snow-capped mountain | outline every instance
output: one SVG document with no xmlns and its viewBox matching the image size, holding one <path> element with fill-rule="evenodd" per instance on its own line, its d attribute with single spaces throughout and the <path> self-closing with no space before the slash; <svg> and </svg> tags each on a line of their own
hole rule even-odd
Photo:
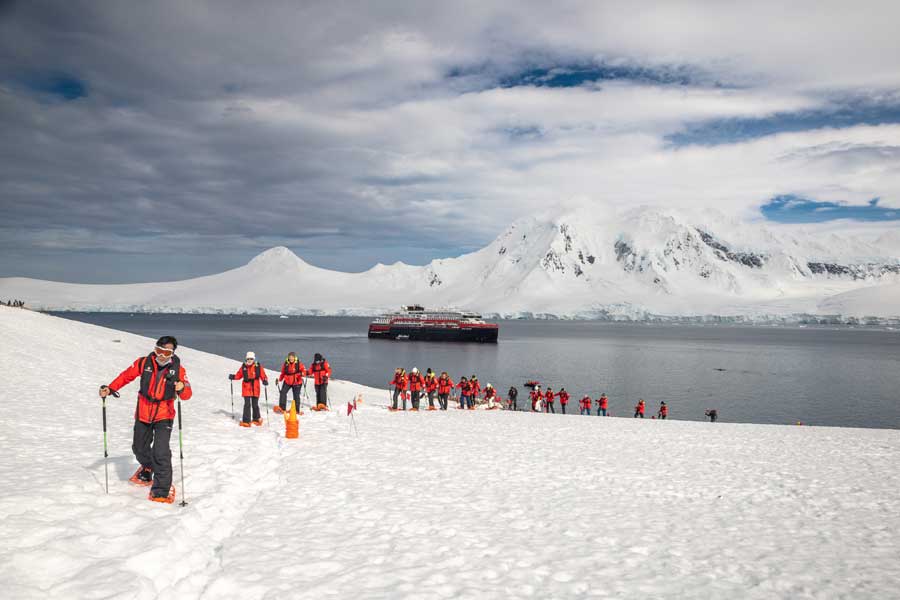
<svg viewBox="0 0 900 600">
<path fill-rule="evenodd" d="M 893 318 L 900 314 L 891 286 L 900 285 L 900 262 L 893 235 L 869 241 L 853 236 L 817 235 L 738 221 L 710 211 L 697 214 L 645 207 L 618 214 L 577 211 L 553 218 L 526 218 L 516 222 L 483 249 L 457 258 L 438 259 L 425 266 L 379 264 L 364 273 L 344 273 L 313 267 L 285 248 L 274 248 L 260 254 L 246 265 L 220 274 L 177 282 L 119 285 L 78 285 L 17 278 L 0 279 L 0 297 L 24 298 L 31 307 L 61 310 L 371 314 L 413 302 L 431 306 L 455 306 L 503 316 L 532 315 L 597 318 L 699 317 L 716 316 L 750 319 L 783 318 L 795 315 L 845 315 Z"/>
</svg>

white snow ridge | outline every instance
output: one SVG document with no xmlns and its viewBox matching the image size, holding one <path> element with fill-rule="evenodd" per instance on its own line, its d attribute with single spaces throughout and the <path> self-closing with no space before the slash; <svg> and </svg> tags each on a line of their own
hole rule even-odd
<svg viewBox="0 0 900 600">
<path fill-rule="evenodd" d="M 105 495 L 100 403 L 96 388 L 152 348 L 150 339 L 28 311 L 0 307 L 0 390 L 4 404 L 0 464 L 0 575 L 4 598 L 232 598 L 246 600 L 261 598 L 895 598 L 900 574 L 899 431 L 644 420 L 482 411 L 391 413 L 382 408 L 388 393 L 336 380 L 331 387 L 332 405 L 342 407 L 356 393 L 363 393 L 356 438 L 343 411 L 302 415 L 299 440 L 285 440 L 279 418 L 263 428 L 240 429 L 231 418 L 227 374 L 236 368 L 234 361 L 185 348 L 178 349 L 195 394 L 183 404 L 186 490 L 182 490 L 176 436 L 172 441 L 178 501 L 185 491 L 188 506 L 154 504 L 126 480 L 136 467 L 130 448 L 136 383 L 109 401 L 110 493 Z"/>
<path fill-rule="evenodd" d="M 721 318 L 748 321 L 823 319 L 874 319 L 900 322 L 900 308 L 891 290 L 900 285 L 900 251 L 891 235 L 869 240 L 854 236 L 823 235 L 778 229 L 733 220 L 709 211 L 699 214 L 645 207 L 618 214 L 578 211 L 547 219 L 527 218 L 514 223 L 484 249 L 456 258 L 438 259 L 425 266 L 377 265 L 364 273 L 344 273 L 313 267 L 284 247 L 267 250 L 242 267 L 224 273 L 177 282 L 122 285 L 78 285 L 19 278 L 0 279 L 0 298 L 23 298 L 30 307 L 53 310 L 369 315 L 412 302 L 428 306 L 455 306 L 501 316 L 549 316 L 610 319 Z M 869 288 L 859 295 L 845 293 Z"/>
</svg>

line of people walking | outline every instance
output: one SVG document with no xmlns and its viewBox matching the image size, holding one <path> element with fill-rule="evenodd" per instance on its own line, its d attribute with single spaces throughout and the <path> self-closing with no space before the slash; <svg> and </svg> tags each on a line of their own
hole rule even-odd
<svg viewBox="0 0 900 600">
<path fill-rule="evenodd" d="M 328 410 L 327 386 L 332 374 L 331 366 L 320 353 L 315 353 L 313 361 L 308 370 L 296 353 L 291 351 L 283 362 L 278 379 L 282 384 L 279 389 L 279 403 L 272 411 L 280 415 L 288 410 L 287 397 L 291 391 L 295 410 L 300 411 L 301 396 L 308 377 L 313 379 L 315 391 L 315 403 L 310 402 L 310 410 L 319 411 Z M 249 428 L 253 425 L 262 426 L 262 420 L 259 407 L 260 386 L 267 387 L 269 383 L 268 376 L 263 365 L 257 362 L 255 352 L 247 351 L 244 362 L 234 374 L 228 374 L 231 381 L 242 380 L 241 394 L 244 400 L 244 406 L 240 426 Z"/>
</svg>

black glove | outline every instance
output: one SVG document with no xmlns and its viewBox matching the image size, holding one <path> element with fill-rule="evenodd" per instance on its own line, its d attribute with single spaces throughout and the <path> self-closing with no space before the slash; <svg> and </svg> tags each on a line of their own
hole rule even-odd
<svg viewBox="0 0 900 600">
<path fill-rule="evenodd" d="M 268 386 L 269 383 L 268 380 L 263 380 L 262 382 L 264 386 Z"/>
<path fill-rule="evenodd" d="M 233 374 L 229 374 L 228 376 L 229 380 L 233 380 L 232 381 L 235 379 L 235 375 Z"/>
</svg>

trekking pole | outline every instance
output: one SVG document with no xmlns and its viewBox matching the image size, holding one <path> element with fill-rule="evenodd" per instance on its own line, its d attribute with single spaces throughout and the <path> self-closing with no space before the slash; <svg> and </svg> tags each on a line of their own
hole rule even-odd
<svg viewBox="0 0 900 600">
<path fill-rule="evenodd" d="M 270 428 L 270 420 L 268 396 L 267 390 L 267 386 L 264 386 L 264 391 L 266 407 L 267 415 L 267 428 Z"/>
<path fill-rule="evenodd" d="M 103 434 L 104 456 L 105 482 L 106 494 L 108 495 L 109 491 L 108 484 L 108 446 L 107 425 L 106 402 L 106 397 L 102 397 L 102 420 Z M 110 391 L 110 393 L 115 397 L 119 397 L 118 392 Z"/>
<path fill-rule="evenodd" d="M 180 465 L 181 471 L 182 503 L 181 501 L 180 506 L 184 507 L 188 504 L 185 499 L 186 498 L 184 481 L 183 448 L 182 425 L 182 414 L 181 401 L 179 397 L 178 402 L 178 410 L 179 444 Z"/>
<path fill-rule="evenodd" d="M 234 407 L 233 386 L 233 380 L 230 380 L 231 394 L 231 414 L 233 422 L 235 418 L 234 415 Z"/>
</svg>

